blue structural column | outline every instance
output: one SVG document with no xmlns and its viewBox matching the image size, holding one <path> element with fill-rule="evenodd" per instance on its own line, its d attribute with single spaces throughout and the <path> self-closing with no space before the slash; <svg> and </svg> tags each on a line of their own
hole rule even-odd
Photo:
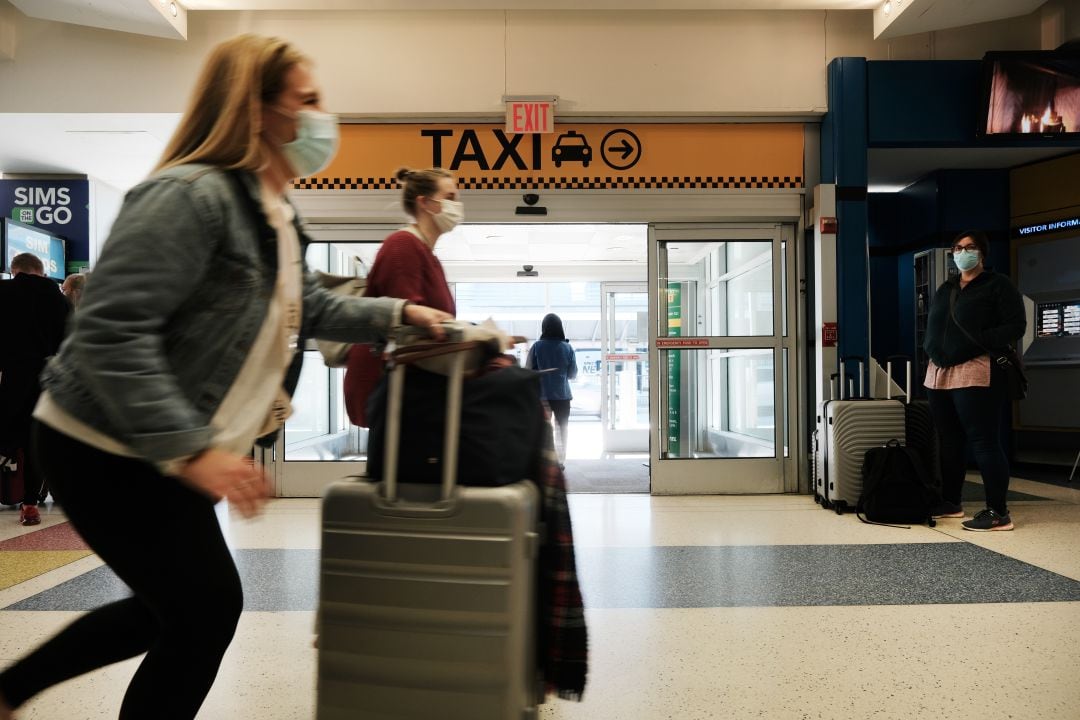
<svg viewBox="0 0 1080 720">
<path fill-rule="evenodd" d="M 838 348 L 840 357 L 853 356 L 869 357 L 868 254 L 867 155 L 868 141 L 867 84 L 867 61 L 863 58 L 835 58 L 828 66 L 828 112 L 823 120 L 821 144 L 821 183 L 836 185 L 837 239 L 837 296 Z"/>
</svg>

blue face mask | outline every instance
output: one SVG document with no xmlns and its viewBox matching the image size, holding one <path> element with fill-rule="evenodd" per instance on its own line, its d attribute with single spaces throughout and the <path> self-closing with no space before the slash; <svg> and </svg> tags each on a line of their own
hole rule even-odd
<svg viewBox="0 0 1080 720">
<path fill-rule="evenodd" d="M 962 271 L 967 271 L 976 267 L 980 261 L 979 250 L 962 250 L 953 253 L 953 259 L 958 269 Z"/>
<path fill-rule="evenodd" d="M 298 177 L 309 177 L 326 167 L 334 157 L 338 146 L 339 138 L 338 119 L 336 115 L 314 110 L 300 110 L 295 117 L 297 122 L 296 137 L 293 141 L 283 144 L 280 148 Z"/>
</svg>

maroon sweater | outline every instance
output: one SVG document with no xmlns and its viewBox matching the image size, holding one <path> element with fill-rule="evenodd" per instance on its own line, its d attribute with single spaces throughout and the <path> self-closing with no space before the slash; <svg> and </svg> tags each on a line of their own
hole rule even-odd
<svg viewBox="0 0 1080 720">
<path fill-rule="evenodd" d="M 455 314 L 456 307 L 445 278 L 443 267 L 437 257 L 416 235 L 406 230 L 398 230 L 388 236 L 381 246 L 367 278 L 365 297 L 395 297 Z M 373 353 L 371 345 L 357 344 L 350 350 L 344 384 L 344 390 L 347 413 L 354 424 L 367 428 L 366 409 L 367 399 L 380 378 L 383 367 L 382 359 Z"/>
</svg>

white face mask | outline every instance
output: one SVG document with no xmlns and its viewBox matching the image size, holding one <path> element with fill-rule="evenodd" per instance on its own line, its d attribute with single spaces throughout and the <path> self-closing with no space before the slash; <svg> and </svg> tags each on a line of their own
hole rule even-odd
<svg viewBox="0 0 1080 720">
<path fill-rule="evenodd" d="M 464 207 L 462 202 L 446 199 L 442 199 L 440 202 L 442 212 L 434 213 L 432 217 L 438 229 L 443 233 L 448 233 L 464 220 Z"/>
<path fill-rule="evenodd" d="M 980 254 L 978 250 L 963 250 L 953 253 L 954 262 L 961 271 L 966 271 L 974 269 L 978 264 L 980 260 Z"/>
<path fill-rule="evenodd" d="M 305 109 L 297 112 L 295 118 L 297 122 L 296 137 L 293 141 L 283 144 L 280 148 L 298 177 L 308 177 L 320 171 L 328 165 L 336 153 L 339 140 L 338 119 L 336 115 L 315 110 Z"/>
</svg>

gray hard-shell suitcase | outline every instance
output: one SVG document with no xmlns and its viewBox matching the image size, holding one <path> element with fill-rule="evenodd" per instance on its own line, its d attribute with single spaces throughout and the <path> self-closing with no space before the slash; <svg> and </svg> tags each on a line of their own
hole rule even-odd
<svg viewBox="0 0 1080 720">
<path fill-rule="evenodd" d="M 865 362 L 859 358 L 858 398 L 845 398 L 845 363 L 850 358 L 840 358 L 840 399 L 832 399 L 823 403 L 818 410 L 814 444 L 815 501 L 839 514 L 856 508 L 862 491 L 862 465 L 867 449 L 883 445 L 893 439 L 905 443 L 905 410 L 902 401 L 889 398 L 877 400 L 865 397 L 863 381 Z"/>
<path fill-rule="evenodd" d="M 389 383 L 384 482 L 376 484 L 353 478 L 332 484 L 324 495 L 320 576 L 318 687 L 318 720 L 444 719 L 449 720 L 523 720 L 536 717 L 541 686 L 536 667 L 536 561 L 539 546 L 538 519 L 540 498 L 535 484 L 527 481 L 496 488 L 458 486 L 455 476 L 464 353 L 457 353 L 448 389 L 443 486 L 396 483 L 404 365 L 393 367 Z"/>
</svg>

